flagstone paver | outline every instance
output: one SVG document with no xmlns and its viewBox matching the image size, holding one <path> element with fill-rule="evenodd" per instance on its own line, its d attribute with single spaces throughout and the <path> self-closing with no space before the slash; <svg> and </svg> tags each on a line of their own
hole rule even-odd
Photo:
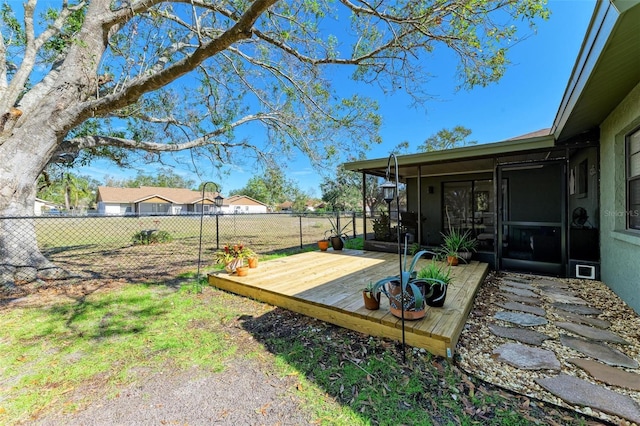
<svg viewBox="0 0 640 426">
<path fill-rule="evenodd" d="M 501 285 L 500 288 L 503 291 L 512 293 L 520 296 L 529 297 L 537 297 L 538 295 L 533 291 L 505 285 Z"/>
<path fill-rule="evenodd" d="M 521 369 L 528 370 L 561 370 L 561 365 L 553 351 L 516 343 L 508 343 L 500 346 L 493 351 L 499 361 L 502 361 Z"/>
<path fill-rule="evenodd" d="M 570 322 L 555 322 L 555 325 L 573 333 L 594 340 L 603 341 L 625 345 L 629 345 L 630 343 L 616 334 L 612 332 L 598 328 Z"/>
<path fill-rule="evenodd" d="M 610 385 L 638 391 L 640 391 L 640 374 L 629 372 L 594 361 L 581 358 L 570 358 L 567 361 L 581 368 L 589 373 L 589 375 L 602 382 Z"/>
<path fill-rule="evenodd" d="M 562 303 L 574 305 L 587 305 L 587 302 L 583 299 L 574 295 L 568 294 L 562 292 L 558 292 L 550 291 L 543 294 L 553 302 L 556 303 Z"/>
<path fill-rule="evenodd" d="M 615 392 L 601 386 L 595 385 L 589 382 L 563 373 L 555 377 L 536 379 L 537 383 L 548 391 L 567 402 L 574 405 L 586 406 L 598 409 L 604 412 L 620 416 L 633 422 L 640 423 L 640 406 L 634 400 L 627 396 Z"/>
<path fill-rule="evenodd" d="M 497 336 L 514 340 L 531 345 L 539 346 L 546 340 L 551 338 L 551 337 L 543 333 L 538 332 L 534 330 L 517 327 L 505 327 L 494 324 L 490 324 L 488 327 L 493 334 Z"/>
<path fill-rule="evenodd" d="M 509 280 L 503 280 L 502 283 L 503 284 L 507 286 L 513 287 L 525 290 L 534 291 L 536 290 L 536 288 L 530 284 L 517 281 Z"/>
<path fill-rule="evenodd" d="M 532 297 L 520 296 L 513 293 L 507 292 L 498 293 L 498 295 L 502 297 L 511 301 L 529 304 L 533 305 L 537 305 L 540 304 L 540 299 L 537 297 Z"/>
<path fill-rule="evenodd" d="M 560 340 L 563 345 L 569 347 L 598 360 L 612 366 L 617 366 L 629 368 L 638 368 L 638 362 L 616 349 L 599 342 L 594 342 L 562 334 L 560 336 Z"/>
<path fill-rule="evenodd" d="M 494 314 L 494 318 L 500 320 L 509 322 L 523 326 L 533 326 L 544 325 L 548 323 L 546 319 L 539 316 L 526 313 L 515 312 L 499 311 Z"/>
<path fill-rule="evenodd" d="M 555 313 L 560 316 L 567 320 L 578 323 L 591 325 L 603 329 L 608 329 L 612 324 L 608 321 L 597 318 L 577 314 L 560 309 L 555 309 Z"/>
<path fill-rule="evenodd" d="M 588 306 L 565 303 L 554 302 L 551 306 L 570 312 L 583 315 L 598 315 L 603 313 L 601 310 Z"/>
<path fill-rule="evenodd" d="M 546 315 L 546 311 L 542 308 L 526 304 L 514 302 L 509 302 L 505 303 L 497 303 L 497 305 L 507 310 L 524 312 L 536 315 L 543 317 Z"/>
</svg>

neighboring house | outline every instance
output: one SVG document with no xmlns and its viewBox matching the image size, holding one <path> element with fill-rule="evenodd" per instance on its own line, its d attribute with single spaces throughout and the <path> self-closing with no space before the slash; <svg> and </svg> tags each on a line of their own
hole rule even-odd
<svg viewBox="0 0 640 426">
<path fill-rule="evenodd" d="M 279 211 L 286 212 L 291 212 L 293 209 L 293 202 L 289 201 L 285 201 L 277 206 L 277 210 Z"/>
<path fill-rule="evenodd" d="M 479 240 L 478 259 L 489 262 L 496 269 L 600 279 L 636 311 L 640 311 L 640 139 L 640 0 L 598 1 L 581 49 L 552 127 L 508 141 L 398 157 L 398 176 L 406 184 L 408 212 L 401 225 L 412 230 L 421 244 L 438 245 L 441 241 L 440 235 L 451 226 L 470 230 Z M 385 177 L 388 158 L 346 163 L 345 169 Z"/>
<path fill-rule="evenodd" d="M 267 205 L 250 197 L 243 195 L 235 195 L 225 199 L 222 208 L 222 212 L 229 214 L 252 213 L 267 213 L 268 209 Z"/>
<path fill-rule="evenodd" d="M 222 195 L 218 193 L 207 192 L 203 201 L 202 192 L 179 188 L 153 187 L 126 188 L 106 187 L 98 187 L 97 196 L 98 214 L 105 215 L 124 215 L 128 214 L 143 215 L 160 215 L 199 214 L 204 210 L 205 214 L 217 213 L 218 209 L 215 205 L 215 198 Z"/>
<path fill-rule="evenodd" d="M 37 217 L 43 214 L 46 214 L 51 211 L 59 212 L 61 208 L 61 205 L 48 201 L 36 197 L 34 205 L 34 213 Z"/>
</svg>

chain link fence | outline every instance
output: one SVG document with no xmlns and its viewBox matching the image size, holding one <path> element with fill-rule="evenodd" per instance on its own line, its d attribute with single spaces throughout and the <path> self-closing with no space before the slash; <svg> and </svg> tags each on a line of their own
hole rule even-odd
<svg viewBox="0 0 640 426">
<path fill-rule="evenodd" d="M 182 272 L 195 271 L 200 255 L 202 268 L 210 268 L 215 264 L 214 252 L 226 244 L 243 243 L 259 254 L 267 254 L 316 246 L 317 241 L 325 237 L 326 231 L 332 228 L 331 222 L 339 219 L 348 237 L 355 237 L 363 232 L 363 214 L 338 212 L 329 214 L 306 213 L 302 214 L 287 213 L 211 215 L 125 216 L 70 216 L 15 218 L 0 218 L 0 229 L 12 226 L 26 233 L 18 233 L 12 238 L 32 238 L 34 233 L 40 251 L 50 260 L 76 277 L 90 279 L 120 279 L 132 281 L 167 280 Z M 5 238 L 2 243 L 5 250 L 13 244 Z M 26 259 L 30 254 L 24 253 Z"/>
</svg>

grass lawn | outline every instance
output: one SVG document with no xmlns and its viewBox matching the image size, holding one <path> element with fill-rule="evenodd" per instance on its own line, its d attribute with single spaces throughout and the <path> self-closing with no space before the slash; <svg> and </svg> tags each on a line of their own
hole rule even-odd
<svg viewBox="0 0 640 426">
<path fill-rule="evenodd" d="M 54 251 L 61 248 L 100 247 L 116 248 L 130 246 L 134 235 L 142 230 L 154 229 L 168 232 L 175 241 L 193 245 L 199 242 L 201 218 L 196 215 L 191 216 L 91 217 L 42 217 L 35 220 L 38 243 L 41 248 Z M 309 215 L 301 217 L 293 214 L 237 214 L 235 215 L 205 216 L 202 221 L 203 243 L 207 246 L 214 245 L 217 239 L 222 244 L 233 242 L 243 242 L 249 244 L 258 252 L 268 252 L 274 249 L 290 248 L 313 243 L 324 237 L 324 232 L 332 227 L 328 217 Z M 362 233 L 362 218 L 356 219 L 356 233 Z M 342 217 L 343 223 L 351 223 L 350 217 Z M 350 226 L 347 230 L 350 234 L 353 230 Z"/>
<path fill-rule="evenodd" d="M 243 243 L 261 255 L 284 251 L 298 250 L 302 247 L 317 247 L 316 243 L 331 225 L 327 216 L 308 215 L 303 217 L 287 214 L 240 214 L 203 217 L 202 239 L 200 239 L 200 216 L 96 217 L 45 217 L 34 219 L 38 244 L 46 257 L 75 276 L 85 279 L 124 279 L 131 282 L 162 281 L 193 269 L 200 258 L 202 267 L 211 267 L 214 261 L 213 256 L 217 248 L 229 243 Z M 168 233 L 172 241 L 156 244 L 133 244 L 132 238 L 141 230 L 154 229 Z M 358 232 L 362 231 L 362 218 L 356 220 Z"/>
<path fill-rule="evenodd" d="M 121 282 L 85 283 L 73 293 L 69 288 L 51 289 L 25 306 L 3 306 L 0 312 L 0 424 L 28 423 L 52 412 L 73 413 L 91 403 L 96 394 L 115 395 L 121 388 L 138 380 L 142 374 L 169 370 L 187 370 L 194 367 L 213 374 L 233 362 L 260 358 L 268 370 L 282 376 L 295 377 L 298 384 L 291 389 L 302 410 L 319 424 L 362 425 L 378 424 L 389 425 L 471 424 L 526 425 L 533 421 L 584 424 L 584 419 L 474 381 L 445 360 L 410 348 L 403 363 L 398 344 L 389 340 L 370 337 L 205 286 L 200 294 L 194 290 L 194 279 L 185 276 L 175 281 L 140 284 Z M 83 399 L 76 395 L 90 388 Z"/>
</svg>

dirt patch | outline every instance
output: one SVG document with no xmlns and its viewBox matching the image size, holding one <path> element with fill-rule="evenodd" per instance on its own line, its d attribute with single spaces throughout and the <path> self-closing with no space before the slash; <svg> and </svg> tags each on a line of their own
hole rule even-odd
<svg viewBox="0 0 640 426">
<path fill-rule="evenodd" d="M 68 414 L 56 413 L 47 415 L 33 423 L 40 425 L 94 425 L 117 424 L 121 425 L 166 424 L 210 425 L 219 424 L 247 425 L 260 424 L 308 424 L 313 421 L 300 407 L 294 391 L 297 380 L 291 377 L 281 378 L 267 371 L 266 365 L 254 360 L 241 359 L 229 365 L 223 372 L 213 373 L 195 369 L 184 371 L 168 370 L 162 373 L 142 374 L 135 384 L 115 390 L 113 395 L 91 399 L 86 409 Z"/>
</svg>

